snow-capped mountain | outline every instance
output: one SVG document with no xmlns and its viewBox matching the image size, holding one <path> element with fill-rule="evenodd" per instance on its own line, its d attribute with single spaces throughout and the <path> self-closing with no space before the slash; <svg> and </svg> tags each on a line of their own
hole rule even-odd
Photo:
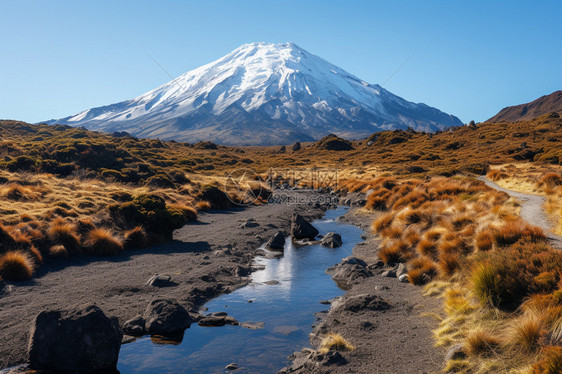
<svg viewBox="0 0 562 374">
<path fill-rule="evenodd" d="M 165 84 L 134 99 L 106 106 L 86 110 L 73 116 L 46 122 L 79 126 L 108 132 L 125 131 L 136 136 L 192 142 L 206 140 L 229 145 L 273 145 L 318 139 L 330 133 L 350 139 L 357 139 L 381 130 L 411 127 L 417 130 L 433 131 L 462 124 L 459 119 L 426 105 L 409 102 L 374 84 L 370 84 L 291 43 L 276 44 L 264 43 L 253 43 L 243 45 L 220 59 L 188 72 Z"/>
</svg>

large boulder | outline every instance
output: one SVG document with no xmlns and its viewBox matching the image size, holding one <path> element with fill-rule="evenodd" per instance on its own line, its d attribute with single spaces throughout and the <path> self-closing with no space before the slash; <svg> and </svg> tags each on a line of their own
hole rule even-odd
<svg viewBox="0 0 562 374">
<path fill-rule="evenodd" d="M 328 269 L 327 268 L 327 273 L 332 275 L 332 278 L 341 289 L 346 290 L 351 289 L 353 285 L 358 283 L 364 279 L 373 276 L 373 274 L 368 268 L 366 263 L 362 260 L 352 257 L 347 257 L 338 264 Z"/>
<path fill-rule="evenodd" d="M 189 327 L 193 321 L 189 313 L 174 299 L 157 299 L 150 302 L 145 311 L 144 315 L 146 331 L 150 334 L 164 335 L 183 330 Z"/>
<path fill-rule="evenodd" d="M 321 245 L 326 247 L 333 248 L 339 247 L 342 246 L 342 239 L 341 235 L 333 232 L 329 232 L 322 238 Z"/>
<path fill-rule="evenodd" d="M 330 310 L 330 313 L 340 313 L 344 311 L 356 313 L 367 310 L 376 311 L 383 311 L 389 309 L 391 306 L 384 300 L 380 296 L 371 294 L 361 294 L 359 295 L 347 296 L 341 297 L 334 301 Z"/>
<path fill-rule="evenodd" d="M 99 307 L 92 305 L 73 308 L 65 311 L 59 310 L 43 311 L 36 316 L 31 328 L 28 348 L 29 362 L 32 369 L 41 370 L 88 373 L 105 370 L 115 370 L 121 345 L 122 335 L 116 318 L 108 318 Z"/>
<path fill-rule="evenodd" d="M 293 238 L 298 239 L 308 239 L 313 240 L 319 233 L 319 231 L 303 217 L 295 212 L 292 218 L 291 230 L 291 234 Z"/>
<path fill-rule="evenodd" d="M 278 251 L 283 251 L 284 249 L 285 241 L 285 237 L 283 233 L 284 232 L 278 231 L 266 244 L 267 248 Z"/>
</svg>

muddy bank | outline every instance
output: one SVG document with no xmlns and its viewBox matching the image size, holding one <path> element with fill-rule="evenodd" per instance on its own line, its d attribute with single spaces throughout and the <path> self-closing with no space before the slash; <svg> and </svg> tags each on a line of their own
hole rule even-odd
<svg viewBox="0 0 562 374">
<path fill-rule="evenodd" d="M 0 320 L 3 328 L 0 332 L 0 368 L 10 367 L 25 361 L 29 327 L 36 314 L 47 309 L 63 309 L 76 304 L 96 303 L 108 316 L 117 316 L 121 325 L 127 320 L 144 311 L 148 303 L 156 297 L 175 298 L 186 308 L 194 310 L 207 301 L 221 294 L 230 292 L 248 283 L 253 259 L 262 243 L 266 241 L 279 230 L 288 232 L 292 213 L 296 211 L 311 219 L 320 218 L 327 206 L 307 205 L 268 204 L 266 205 L 228 211 L 218 211 L 201 214 L 198 221 L 174 232 L 174 242 L 155 247 L 134 251 L 129 251 L 116 257 L 106 258 L 79 257 L 47 264 L 40 269 L 32 281 L 6 284 L 0 292 Z M 165 287 L 150 286 L 146 284 L 154 274 L 169 274 L 172 282 Z"/>
<path fill-rule="evenodd" d="M 359 226 L 365 230 L 365 241 L 354 248 L 352 256 L 362 261 L 352 260 L 350 264 L 334 268 L 331 272 L 347 290 L 345 295 L 332 301 L 330 310 L 319 315 L 310 338 L 313 348 L 318 349 L 322 337 L 329 333 L 339 333 L 356 348 L 352 351 L 321 355 L 311 349 L 305 349 L 292 355 L 293 365 L 280 371 L 284 373 L 426 373 L 438 371 L 443 367 L 445 351 L 435 347 L 431 330 L 437 327 L 437 320 L 427 315 L 439 313 L 441 301 L 437 298 L 423 296 L 421 288 L 400 281 L 394 277 L 385 277 L 380 274 L 386 270 L 379 262 L 376 254 L 379 246 L 378 240 L 370 232 L 370 224 L 377 215 L 370 213 L 364 213 L 357 209 L 353 209 L 340 220 Z"/>
</svg>

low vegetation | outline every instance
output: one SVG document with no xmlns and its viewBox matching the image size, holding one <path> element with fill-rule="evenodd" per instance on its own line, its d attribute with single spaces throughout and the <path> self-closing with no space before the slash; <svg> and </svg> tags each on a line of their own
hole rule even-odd
<svg viewBox="0 0 562 374">
<path fill-rule="evenodd" d="M 355 347 L 347 341 L 344 337 L 339 334 L 334 333 L 330 333 L 324 337 L 321 342 L 319 350 L 319 353 L 324 354 L 328 353 L 330 351 L 338 351 L 342 352 L 345 351 L 351 351 L 355 349 Z"/>
<path fill-rule="evenodd" d="M 347 180 L 342 185 L 345 189 L 369 191 L 365 209 L 382 211 L 371 227 L 382 239 L 379 257 L 385 264 L 392 265 L 402 262 L 407 264 L 409 281 L 415 285 L 426 285 L 428 293 L 443 295 L 446 315 L 435 332 L 437 344 L 447 346 L 462 344 L 467 357 L 447 363 L 447 370 L 454 372 L 509 372 L 518 368 L 523 371 L 550 365 L 556 367 L 556 348 L 560 341 L 562 321 L 562 254 L 550 246 L 543 231 L 521 220 L 518 215 L 519 204 L 506 194 L 489 188 L 481 181 L 468 177 L 417 179 L 401 179 L 394 177 L 381 177 L 370 180 Z"/>
<path fill-rule="evenodd" d="M 341 192 L 368 192 L 365 208 L 379 213 L 371 228 L 383 239 L 379 257 L 387 265 L 406 263 L 410 283 L 425 286 L 428 293 L 442 296 L 445 314 L 434 334 L 438 345 L 462 344 L 464 356 L 448 362 L 445 370 L 457 372 L 510 372 L 559 373 L 562 363 L 562 259 L 560 253 L 549 246 L 545 233 L 519 219 L 519 203 L 473 177 L 481 174 L 507 188 L 546 196 L 546 208 L 558 233 L 562 234 L 562 119 L 555 112 L 528 122 L 469 125 L 432 134 L 410 130 L 385 131 L 359 141 L 347 141 L 331 135 L 313 143 L 303 143 L 296 147 L 228 147 L 206 142 L 194 144 L 136 138 L 122 132 L 108 135 L 65 126 L 33 125 L 15 121 L 0 121 L 0 201 L 0 278 L 11 281 L 28 280 L 42 263 L 75 256 L 109 256 L 170 240 L 174 230 L 195 219 L 199 211 L 231 208 L 233 201 L 245 203 L 257 195 L 256 204 L 266 202 L 270 192 L 262 188 L 271 168 L 301 168 L 338 169 L 338 187 Z M 260 176 L 246 187 L 250 194 L 228 191 L 223 187 L 233 169 L 252 169 Z M 322 340 L 321 351 L 354 349 L 341 335 L 330 334 Z"/>
</svg>

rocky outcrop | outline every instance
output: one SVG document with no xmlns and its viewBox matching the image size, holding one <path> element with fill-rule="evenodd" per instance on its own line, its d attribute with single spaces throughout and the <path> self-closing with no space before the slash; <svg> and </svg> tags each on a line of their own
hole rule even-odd
<svg viewBox="0 0 562 374">
<path fill-rule="evenodd" d="M 106 370 L 115 370 L 121 345 L 122 334 L 116 318 L 108 318 L 99 307 L 92 305 L 82 307 L 76 307 L 66 311 L 61 310 L 45 311 L 38 314 L 32 324 L 28 347 L 29 362 L 32 369 L 42 370 L 88 373 Z"/>
</svg>

